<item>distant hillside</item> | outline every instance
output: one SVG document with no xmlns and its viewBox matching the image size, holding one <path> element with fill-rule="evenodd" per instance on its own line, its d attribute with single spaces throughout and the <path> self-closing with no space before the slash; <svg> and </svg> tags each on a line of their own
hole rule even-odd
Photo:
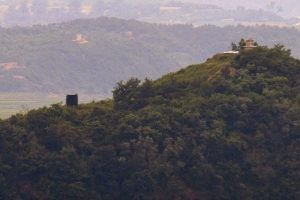
<svg viewBox="0 0 300 200">
<path fill-rule="evenodd" d="M 249 27 L 237 26 L 218 27 L 209 25 L 197 27 L 190 25 L 165 25 L 151 24 L 130 20 L 124 20 L 104 17 L 95 19 L 84 19 L 63 23 L 59 23 L 42 26 L 5 28 L 0 29 L 1 44 L 0 49 L 0 92 L 16 92 L 73 93 L 98 94 L 110 95 L 111 91 L 119 80 L 126 80 L 131 77 L 155 79 L 166 73 L 174 71 L 191 64 L 203 62 L 207 58 L 216 53 L 229 50 L 230 44 L 240 38 L 247 38 L 252 37 L 261 45 L 274 45 L 278 43 L 285 43 L 286 47 L 292 49 L 294 57 L 300 57 L 300 43 L 299 31 L 293 28 L 285 28 L 262 26 Z M 77 34 L 81 34 L 82 38 L 76 40 Z"/>
<path fill-rule="evenodd" d="M 93 200 L 112 199 L 124 200 L 147 199 L 198 199 L 205 200 L 220 199 L 227 200 L 286 199 L 290 200 L 299 199 L 300 133 L 300 60 L 292 57 L 291 52 L 281 45 L 277 45 L 271 48 L 260 46 L 248 51 L 242 51 L 238 54 L 218 54 L 208 59 L 205 63 L 192 65 L 153 81 L 147 79 L 143 84 L 136 78 L 120 81 L 113 91 L 113 98 L 87 104 L 81 104 L 77 107 L 67 107 L 61 104 L 56 104 L 12 116 L 6 120 L 0 120 L 0 199 L 89 199 Z"/>
<path fill-rule="evenodd" d="M 4 0 L 0 3 L 0 26 L 9 27 L 17 25 L 22 26 L 28 26 L 36 24 L 44 24 L 64 22 L 80 18 L 93 18 L 102 16 L 126 19 L 133 19 L 150 23 L 183 24 L 189 24 L 191 23 L 195 25 L 212 24 L 220 26 L 231 25 L 236 25 L 239 23 L 259 23 L 292 26 L 300 21 L 296 18 L 299 14 L 299 7 L 297 2 L 292 3 L 291 0 L 278 3 L 277 1 L 268 2 L 256 1 L 233 1 L 227 2 L 214 0 L 210 1 L 206 1 L 200 0 L 193 3 L 185 1 L 173 1 L 169 0 L 159 1 L 148 1 L 122 0 L 118 1 L 112 0 L 83 0 L 79 1 L 61 0 L 57 1 L 41 0 L 34 0 L 30 1 L 16 0 L 12 1 Z M 288 18 L 293 16 L 293 20 Z"/>
</svg>

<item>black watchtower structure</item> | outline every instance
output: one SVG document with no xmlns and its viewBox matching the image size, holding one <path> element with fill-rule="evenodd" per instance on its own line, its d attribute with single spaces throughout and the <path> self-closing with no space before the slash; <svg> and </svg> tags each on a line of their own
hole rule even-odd
<svg viewBox="0 0 300 200">
<path fill-rule="evenodd" d="M 66 104 L 68 107 L 71 106 L 76 106 L 77 108 L 78 104 L 78 94 L 74 94 L 76 95 L 67 95 L 66 98 Z"/>
</svg>

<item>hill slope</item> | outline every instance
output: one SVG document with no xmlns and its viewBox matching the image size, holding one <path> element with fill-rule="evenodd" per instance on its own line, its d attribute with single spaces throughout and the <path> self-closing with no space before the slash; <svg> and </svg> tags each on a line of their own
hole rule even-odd
<svg viewBox="0 0 300 200">
<path fill-rule="evenodd" d="M 290 51 L 279 45 L 272 48 L 260 47 L 234 55 L 219 54 L 200 65 L 192 65 L 177 72 L 169 74 L 155 81 L 146 80 L 142 85 L 138 79 L 132 78 L 125 82 L 119 82 L 113 93 L 113 99 L 81 105 L 77 108 L 63 106 L 59 104 L 30 111 L 24 115 L 19 114 L 8 119 L 0 121 L 0 198 L 5 199 L 90 199 L 195 199 L 199 198 L 204 199 L 299 199 L 298 175 L 299 157 L 300 83 L 300 61 L 291 57 Z"/>
<path fill-rule="evenodd" d="M 202 62 L 208 57 L 228 49 L 231 43 L 238 38 L 246 38 L 253 37 L 260 45 L 274 45 L 278 43 L 285 43 L 289 49 L 293 49 L 293 55 L 300 57 L 299 31 L 295 29 L 263 26 L 250 27 L 238 26 L 230 26 L 222 28 L 214 26 L 203 26 L 196 28 L 191 25 L 163 25 L 149 24 L 136 21 L 130 21 L 111 18 L 100 18 L 94 19 L 78 20 L 66 23 L 52 24 L 44 26 L 36 26 L 25 28 L 18 27 L 6 29 L 0 29 L 1 44 L 0 49 L 0 92 L 42 92 L 47 93 L 51 92 L 64 94 L 71 93 L 100 94 L 109 95 L 118 80 L 126 80 L 132 77 L 155 79 L 167 73 L 178 70 L 183 66 Z M 81 34 L 87 42 L 81 43 L 74 41 L 77 34 Z M 14 67 L 7 69 L 4 63 L 18 63 Z"/>
</svg>

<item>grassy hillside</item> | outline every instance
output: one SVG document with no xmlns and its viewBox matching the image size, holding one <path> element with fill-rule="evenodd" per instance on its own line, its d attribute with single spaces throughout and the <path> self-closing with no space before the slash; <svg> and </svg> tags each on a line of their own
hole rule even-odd
<svg viewBox="0 0 300 200">
<path fill-rule="evenodd" d="M 207 78 L 209 80 L 214 77 L 217 76 L 224 67 L 230 67 L 233 59 L 236 55 L 234 54 L 225 54 L 222 53 L 214 55 L 212 58 L 207 59 L 206 63 L 191 65 L 176 72 L 170 73 L 164 76 L 156 81 L 155 84 L 163 84 L 163 82 L 170 78 L 175 79 L 180 82 L 192 81 L 195 80 Z"/>
</svg>

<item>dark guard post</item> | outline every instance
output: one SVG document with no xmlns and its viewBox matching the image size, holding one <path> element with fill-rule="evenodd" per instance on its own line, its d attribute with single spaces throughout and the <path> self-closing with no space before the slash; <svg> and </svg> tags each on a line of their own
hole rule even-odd
<svg viewBox="0 0 300 200">
<path fill-rule="evenodd" d="M 78 94 L 74 94 L 76 95 L 67 95 L 66 98 L 66 102 L 67 106 L 78 106 Z"/>
</svg>

